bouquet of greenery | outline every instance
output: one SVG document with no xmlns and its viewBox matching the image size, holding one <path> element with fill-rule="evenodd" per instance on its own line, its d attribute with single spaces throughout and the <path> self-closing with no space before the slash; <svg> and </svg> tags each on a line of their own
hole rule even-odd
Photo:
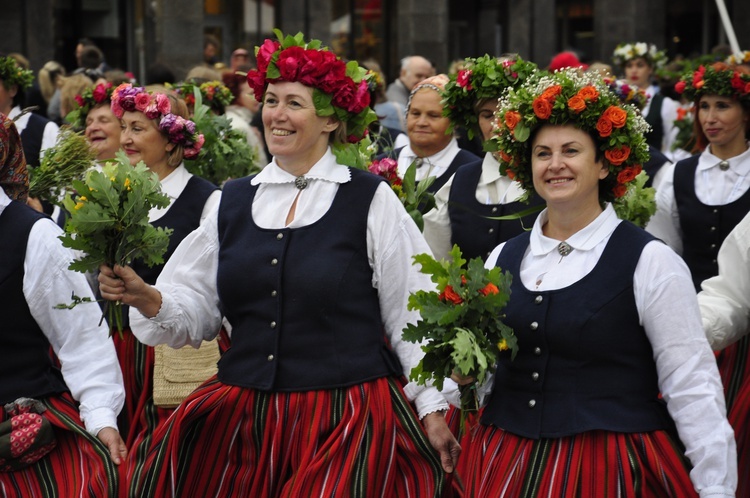
<svg viewBox="0 0 750 498">
<path fill-rule="evenodd" d="M 96 152 L 82 133 L 73 131 L 69 126 L 63 126 L 58 134 L 56 144 L 45 151 L 38 167 L 29 169 L 29 196 L 48 201 L 54 204 L 59 204 L 64 196 L 71 187 L 73 180 L 81 178 L 87 169 L 91 168 L 96 158 Z"/>
<path fill-rule="evenodd" d="M 656 211 L 655 190 L 653 187 L 645 187 L 645 183 L 648 181 L 649 177 L 645 171 L 640 171 L 633 180 L 626 183 L 627 189 L 625 195 L 614 200 L 613 206 L 619 218 L 630 221 L 643 229 Z"/>
<path fill-rule="evenodd" d="M 497 267 L 487 270 L 480 258 L 474 258 L 467 263 L 457 245 L 453 245 L 450 261 L 443 260 L 437 261 L 427 253 L 414 256 L 415 263 L 421 265 L 421 272 L 430 275 L 437 288 L 433 291 L 418 291 L 409 296 L 408 309 L 420 311 L 421 319 L 415 324 L 409 324 L 403 331 L 404 340 L 417 343 L 424 342 L 422 349 L 426 354 L 409 375 L 412 380 L 424 385 L 431 381 L 438 389 L 442 389 L 444 380 L 454 374 L 475 379 L 470 384 L 459 386 L 461 397 L 461 428 L 469 415 L 475 414 L 479 409 L 475 386 L 481 385 L 493 371 L 501 353 L 508 350 L 512 360 L 518 351 L 517 340 L 512 330 L 502 322 L 502 311 L 510 296 L 511 275 Z"/>
<path fill-rule="evenodd" d="M 190 161 L 186 161 L 185 165 L 190 173 L 208 180 L 219 187 L 230 178 L 240 178 L 260 171 L 262 167 L 258 162 L 258 156 L 256 152 L 248 143 L 244 133 L 231 127 L 231 122 L 226 116 L 213 113 L 210 108 L 203 103 L 201 93 L 198 88 L 194 88 L 195 111 L 193 117 L 196 127 L 203 134 L 205 141 L 197 157 Z"/>
<path fill-rule="evenodd" d="M 84 181 L 74 180 L 73 185 L 77 193 L 64 199 L 64 207 L 72 214 L 65 225 L 65 234 L 60 237 L 64 246 L 85 253 L 70 264 L 69 269 L 83 273 L 96 271 L 100 265 L 127 265 L 137 257 L 150 266 L 163 263 L 163 256 L 167 249 L 172 229 L 156 228 L 149 223 L 148 214 L 152 207 L 162 208 L 169 206 L 169 199 L 162 191 L 157 175 L 149 170 L 141 161 L 133 168 L 124 152 L 119 151 L 115 160 L 104 165 L 101 172 L 93 170 L 88 173 Z M 112 333 L 113 329 L 122 330 L 122 303 L 106 302 L 105 313 Z M 63 308 L 69 308 L 85 300 L 73 295 L 73 304 L 57 306 Z"/>
<path fill-rule="evenodd" d="M 399 198 L 407 211 L 422 232 L 424 228 L 423 215 L 436 206 L 434 195 L 428 189 L 436 179 L 432 176 L 425 178 L 417 184 L 416 179 L 416 163 L 412 162 L 405 172 L 403 178 L 398 175 L 397 168 L 397 161 L 390 158 L 384 158 L 370 163 L 367 169 L 371 172 L 385 178 Z"/>
</svg>

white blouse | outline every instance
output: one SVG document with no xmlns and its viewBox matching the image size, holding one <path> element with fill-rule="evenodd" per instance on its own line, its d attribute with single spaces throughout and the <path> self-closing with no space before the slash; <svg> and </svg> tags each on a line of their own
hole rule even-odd
<svg viewBox="0 0 750 498">
<path fill-rule="evenodd" d="M 439 177 L 446 172 L 455 158 L 461 150 L 455 138 L 452 138 L 446 147 L 434 155 L 423 158 L 423 163 L 421 167 L 417 168 L 416 175 L 416 181 L 420 181 L 430 176 Z M 417 154 L 411 149 L 410 145 L 405 145 L 399 154 L 398 160 L 398 170 L 399 176 L 403 177 L 410 164 L 417 158 Z"/>
<path fill-rule="evenodd" d="M 31 314 L 50 343 L 61 364 L 61 371 L 65 382 L 74 398 L 80 402 L 79 410 L 81 418 L 88 432 L 95 436 L 105 427 L 117 428 L 117 415 L 123 407 L 125 398 L 122 375 L 113 343 L 110 339 L 106 322 L 100 325 L 101 309 L 96 303 L 80 304 L 72 309 L 54 309 L 56 304 L 71 302 L 71 293 L 94 300 L 94 296 L 84 274 L 67 270 L 74 257 L 71 250 L 63 247 L 58 237 L 62 234 L 62 229 L 49 219 L 43 219 L 36 222 L 30 230 L 24 264 L 23 292 Z M 0 188 L 0 215 L 12 201 Z"/>
<path fill-rule="evenodd" d="M 213 338 L 218 332 L 222 319 L 216 283 L 219 245 L 218 234 L 218 209 L 214 209 L 201 227 L 184 239 L 165 266 L 155 285 L 162 295 L 162 306 L 157 316 L 147 319 L 132 307 L 130 313 L 131 325 L 138 339 L 149 345 L 166 343 L 175 348 L 190 344 L 196 347 L 201 340 Z M 368 257 L 373 273 L 372 287 L 380 290 L 379 299 L 385 329 L 391 345 L 398 356 L 407 375 L 423 356 L 420 345 L 403 341 L 400 334 L 408 322 L 415 323 L 419 317 L 418 311 L 407 311 L 409 293 L 422 289 L 434 289 L 434 284 L 412 264 L 412 255 L 429 252 L 429 248 L 412 220 L 388 185 L 384 183 L 378 187 L 371 204 L 367 222 L 367 239 Z M 304 175 L 308 180 L 308 187 L 299 191 L 294 185 L 295 177 L 281 169 L 274 160 L 252 180 L 258 187 L 252 206 L 252 218 L 261 228 L 292 228 L 306 226 L 320 219 L 330 207 L 340 184 L 351 180 L 348 168 L 338 164 L 330 150 Z M 419 386 L 411 381 L 405 388 L 406 396 L 415 403 L 420 418 L 432 412 L 447 409 L 448 403 L 434 387 Z M 286 226 L 286 217 L 296 198 L 297 202 L 294 220 Z"/>
<path fill-rule="evenodd" d="M 748 142 L 748 149 L 743 153 L 728 160 L 729 169 L 723 171 L 718 165 L 723 161 L 712 154 L 710 146 L 700 154 L 699 161 L 695 174 L 694 184 L 697 198 L 704 204 L 714 206 L 722 206 L 735 201 L 747 192 L 750 187 L 750 142 Z M 666 243 L 679 254 L 683 253 L 683 235 L 680 225 L 680 220 L 674 193 L 674 175 L 675 163 L 664 167 L 668 168 L 664 175 L 664 179 L 657 190 L 656 197 L 657 210 L 647 225 L 646 230 Z"/>
<path fill-rule="evenodd" d="M 449 254 L 452 247 L 451 241 L 452 235 L 448 205 L 453 178 L 452 176 L 446 183 L 435 195 L 436 207 L 425 214 L 423 218 L 424 222 L 424 235 L 436 259 L 449 259 Z M 499 169 L 499 163 L 489 151 L 485 156 L 482 165 L 482 170 L 476 190 L 476 200 L 484 205 L 497 204 L 507 204 L 518 200 L 525 192 L 519 183 L 511 180 L 506 176 L 501 175 Z"/>
<path fill-rule="evenodd" d="M 633 277 L 634 293 L 640 321 L 652 345 L 661 392 L 693 468 L 689 476 L 701 496 L 733 497 L 737 482 L 736 446 L 733 431 L 727 420 L 723 390 L 715 359 L 703 332 L 700 314 L 689 270 L 683 261 L 668 246 L 653 240 L 644 247 Z M 547 221 L 547 209 L 541 212 L 531 232 L 529 247 L 521 263 L 520 278 L 526 288 L 544 291 L 564 288 L 578 281 L 590 272 L 598 262 L 613 232 L 620 222 L 611 204 L 591 224 L 567 239 L 574 251 L 562 258 L 556 249 L 560 241 L 543 236 L 541 229 Z M 500 244 L 489 256 L 486 266 L 492 269 L 504 245 Z M 486 396 L 492 385 L 491 378 L 480 391 Z M 446 396 L 455 397 L 453 385 L 444 389 Z"/>
</svg>

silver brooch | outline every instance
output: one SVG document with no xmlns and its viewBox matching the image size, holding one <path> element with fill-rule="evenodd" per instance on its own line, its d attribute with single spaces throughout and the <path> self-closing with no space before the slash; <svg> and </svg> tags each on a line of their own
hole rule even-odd
<svg viewBox="0 0 750 498">
<path fill-rule="evenodd" d="M 563 241 L 557 246 L 558 253 L 563 257 L 569 255 L 573 249 L 567 242 Z"/>
<path fill-rule="evenodd" d="M 729 169 L 729 162 L 725 160 L 719 163 L 719 166 L 720 170 L 725 171 Z"/>
<path fill-rule="evenodd" d="M 300 190 L 304 190 L 308 185 L 308 180 L 303 176 L 298 176 L 300 177 L 296 177 L 294 183 L 296 188 Z"/>
</svg>

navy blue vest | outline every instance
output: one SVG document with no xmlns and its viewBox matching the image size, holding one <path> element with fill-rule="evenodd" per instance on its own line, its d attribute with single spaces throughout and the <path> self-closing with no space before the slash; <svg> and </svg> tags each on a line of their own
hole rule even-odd
<svg viewBox="0 0 750 498">
<path fill-rule="evenodd" d="M 26 126 L 20 135 L 27 165 L 34 167 L 39 166 L 40 162 L 40 153 L 43 141 L 44 130 L 49 120 L 35 113 L 28 113 L 29 119 Z"/>
<path fill-rule="evenodd" d="M 663 121 L 661 115 L 661 111 L 664 98 L 660 93 L 656 93 L 652 98 L 649 113 L 645 118 L 646 122 L 651 126 L 651 130 L 645 134 L 646 139 L 648 144 L 656 149 L 661 150 L 664 133 Z"/>
<path fill-rule="evenodd" d="M 603 430 L 628 433 L 672 429 L 672 423 L 664 403 L 659 398 L 658 380 L 651 345 L 639 321 L 633 290 L 633 275 L 643 248 L 653 237 L 628 222 L 620 222 L 594 269 L 579 281 L 565 288 L 543 292 L 527 290 L 520 279 L 520 265 L 529 243 L 529 232 L 507 241 L 496 264 L 513 275 L 510 300 L 505 310 L 505 323 L 514 329 L 520 347 L 514 361 L 504 355 L 498 363 L 493 392 L 482 417 L 482 423 L 494 425 L 517 435 L 536 439 L 568 436 L 592 430 Z"/>
<path fill-rule="evenodd" d="M 517 213 L 534 206 L 542 205 L 544 201 L 537 195 L 532 195 L 529 203 L 513 202 L 506 204 L 483 204 L 476 200 L 476 191 L 482 172 L 482 162 L 476 162 L 462 166 L 455 174 L 450 191 L 448 209 L 451 226 L 451 244 L 458 244 L 464 257 L 469 260 L 478 256 L 484 260 L 497 245 L 531 228 L 539 212 L 513 220 L 495 220 L 490 218 Z"/>
<path fill-rule="evenodd" d="M 0 301 L 3 311 L 3 324 L 0 330 L 0 405 L 14 401 L 20 397 L 42 398 L 68 391 L 60 372 L 52 363 L 49 342 L 32 316 L 23 293 L 24 262 L 29 234 L 34 224 L 45 216 L 21 203 L 13 201 L 5 209 L 0 217 Z"/>
<path fill-rule="evenodd" d="M 377 291 L 372 285 L 372 273 L 367 254 L 367 217 L 373 196 L 382 179 L 366 172 L 350 168 L 352 180 L 340 185 L 330 209 L 320 220 L 308 226 L 291 229 L 262 229 L 252 220 L 252 205 L 257 186 L 251 185 L 251 177 L 230 181 L 224 186 L 219 213 L 219 263 L 217 281 L 219 296 L 226 317 L 232 325 L 232 346 L 220 359 L 218 377 L 224 383 L 269 391 L 307 391 L 349 386 L 370 380 L 402 373 L 400 363 L 387 344 L 382 322 Z"/>
<path fill-rule="evenodd" d="M 725 205 L 711 206 L 703 204 L 697 197 L 695 191 L 695 174 L 699 160 L 699 154 L 676 163 L 674 173 L 674 193 L 680 220 L 680 226 L 683 233 L 683 257 L 691 272 L 694 285 L 698 292 L 702 281 L 718 274 L 717 258 L 719 249 L 725 238 L 750 210 L 750 190 L 733 202 Z"/>
<path fill-rule="evenodd" d="M 173 232 L 170 236 L 167 250 L 164 256 L 164 263 L 149 267 L 140 259 L 133 260 L 131 266 L 145 282 L 153 285 L 156 281 L 164 266 L 182 240 L 194 230 L 200 226 L 200 219 L 206 202 L 212 193 L 218 188 L 210 182 L 197 176 L 192 176 L 183 191 L 162 217 L 151 223 L 155 227 L 172 228 Z M 123 327 L 129 327 L 128 306 L 123 306 Z"/>
<path fill-rule="evenodd" d="M 482 159 L 470 152 L 459 148 L 459 151 L 445 172 L 438 177 L 434 181 L 427 190 L 428 192 L 436 193 L 454 174 L 460 167 L 466 164 L 478 161 L 481 163 Z M 397 160 L 403 147 L 402 147 L 393 151 L 391 155 L 383 154 L 377 157 L 377 159 L 381 159 L 385 157 L 391 157 Z"/>
<path fill-rule="evenodd" d="M 644 187 L 651 187 L 655 176 L 662 167 L 667 163 L 672 163 L 658 148 L 649 145 L 649 160 L 643 165 L 643 169 L 645 170 L 649 177 Z"/>
</svg>

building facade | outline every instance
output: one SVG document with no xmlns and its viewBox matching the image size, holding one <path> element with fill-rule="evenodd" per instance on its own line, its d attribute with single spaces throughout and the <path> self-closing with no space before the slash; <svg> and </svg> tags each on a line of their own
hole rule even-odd
<svg viewBox="0 0 750 498">
<path fill-rule="evenodd" d="M 609 62 L 614 48 L 621 41 L 647 41 L 667 50 L 669 56 L 708 53 L 716 46 L 728 43 L 715 1 L 701 0 L 633 0 L 626 2 L 611 0 L 203 0 L 3 0 L 1 23 L 0 53 L 19 52 L 27 56 L 36 71 L 48 60 L 58 60 L 71 70 L 75 67 L 75 45 L 81 37 L 91 38 L 104 52 L 110 66 L 132 71 L 140 81 L 151 63 L 167 64 L 180 80 L 190 67 L 202 63 L 203 35 L 212 34 L 222 42 L 218 59 L 226 63 L 234 47 L 254 48 L 277 27 L 288 33 L 304 32 L 307 37 L 318 38 L 345 58 L 376 59 L 391 80 L 397 75 L 401 57 L 420 53 L 434 63 L 438 71 L 446 71 L 452 61 L 470 56 L 516 52 L 544 67 L 558 51 L 574 49 L 583 60 Z M 750 50 L 750 3 L 745 0 L 724 0 L 741 48 Z"/>
</svg>

